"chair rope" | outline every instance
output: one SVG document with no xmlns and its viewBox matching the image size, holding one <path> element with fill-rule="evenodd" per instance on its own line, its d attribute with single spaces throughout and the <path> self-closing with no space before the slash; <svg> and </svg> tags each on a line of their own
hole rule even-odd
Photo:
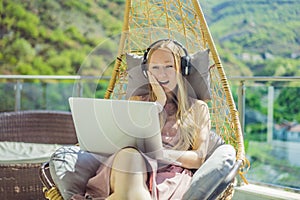
<svg viewBox="0 0 300 200">
<path fill-rule="evenodd" d="M 63 200 L 63 199 L 57 188 L 54 186 L 48 190 L 45 186 L 43 189 L 43 191 L 45 194 L 46 199 L 53 200 Z"/>
</svg>

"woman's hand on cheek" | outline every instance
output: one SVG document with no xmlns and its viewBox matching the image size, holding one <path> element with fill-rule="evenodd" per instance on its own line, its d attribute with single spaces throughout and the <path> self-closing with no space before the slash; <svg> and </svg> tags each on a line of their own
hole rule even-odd
<svg viewBox="0 0 300 200">
<path fill-rule="evenodd" d="M 147 71 L 148 77 L 149 77 L 149 81 L 153 90 L 153 91 L 157 98 L 157 102 L 161 104 L 163 106 L 165 105 L 167 98 L 164 90 L 161 85 L 160 85 L 156 79 L 151 73 L 152 72 Z"/>
</svg>

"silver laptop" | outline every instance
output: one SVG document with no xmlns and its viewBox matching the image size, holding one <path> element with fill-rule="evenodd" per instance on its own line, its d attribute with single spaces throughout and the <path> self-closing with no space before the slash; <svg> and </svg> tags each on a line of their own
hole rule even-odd
<svg viewBox="0 0 300 200">
<path fill-rule="evenodd" d="M 157 104 L 153 102 L 135 101 L 122 100 L 100 99 L 74 97 L 70 97 L 69 102 L 78 140 L 81 149 L 86 151 L 108 155 L 114 153 L 124 147 L 132 146 L 138 148 L 150 156 L 156 158 L 161 157 L 162 141 Z"/>
</svg>

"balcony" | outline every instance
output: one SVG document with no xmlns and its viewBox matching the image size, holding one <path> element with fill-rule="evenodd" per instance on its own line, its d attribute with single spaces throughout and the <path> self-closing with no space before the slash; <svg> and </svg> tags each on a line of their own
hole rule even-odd
<svg viewBox="0 0 300 200">
<path fill-rule="evenodd" d="M 239 180 L 238 182 L 233 199 L 237 200 L 250 199 L 300 199 L 300 159 L 299 155 L 300 147 L 300 132 L 299 109 L 293 106 L 294 101 L 289 94 L 299 95 L 300 77 L 229 77 L 230 86 L 239 111 L 242 128 L 244 136 L 246 151 L 247 156 L 251 163 L 251 167 L 246 176 L 250 183 L 249 185 L 241 184 Z M 0 75 L 0 112 L 23 110 L 52 110 L 69 111 L 68 98 L 71 96 L 83 96 L 88 97 L 103 98 L 105 89 L 108 83 L 109 77 L 95 77 L 73 76 L 33 76 L 11 75 Z M 294 108 L 288 111 L 287 107 L 292 107 Z M 285 101 L 285 105 L 281 104 Z"/>
</svg>

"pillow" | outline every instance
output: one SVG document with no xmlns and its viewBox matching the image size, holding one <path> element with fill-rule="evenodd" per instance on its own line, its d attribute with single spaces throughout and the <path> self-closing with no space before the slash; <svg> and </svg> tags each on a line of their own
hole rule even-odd
<svg viewBox="0 0 300 200">
<path fill-rule="evenodd" d="M 50 171 L 51 176 L 55 184 L 59 190 L 64 200 L 65 199 L 70 199 L 74 194 L 79 194 L 84 196 L 87 183 L 89 179 L 95 175 L 100 165 L 106 158 L 99 155 L 80 150 L 80 146 L 65 146 L 58 149 L 52 156 L 49 163 Z"/>
<path fill-rule="evenodd" d="M 0 163 L 3 164 L 12 164 L 33 163 L 42 163 L 48 161 L 54 151 L 58 149 L 62 145 L 54 144 L 49 144 L 31 143 L 19 142 L 1 141 L 0 144 Z"/>
<path fill-rule="evenodd" d="M 140 96 L 145 95 L 149 93 L 149 83 L 148 79 L 144 76 L 142 70 L 141 65 L 143 58 L 142 56 L 139 56 L 135 54 L 126 54 L 126 58 L 128 77 L 128 82 L 126 92 L 126 99 L 128 99 L 132 96 Z"/>
<path fill-rule="evenodd" d="M 224 142 L 223 138 L 213 131 L 210 131 L 208 145 L 207 154 L 205 160 L 207 160 L 218 147 L 225 144 L 225 140 Z"/>
<path fill-rule="evenodd" d="M 186 79 L 188 88 L 188 95 L 195 98 L 205 101 L 205 100 L 211 100 L 210 80 L 209 65 L 209 49 L 205 49 L 207 50 L 197 52 L 191 55 L 190 54 L 191 60 L 191 66 L 190 75 L 183 77 Z M 143 75 L 141 67 L 142 59 L 143 61 L 143 56 L 139 56 L 134 54 L 126 54 L 127 69 L 128 75 L 128 81 L 126 93 L 126 97 L 127 99 L 132 96 L 139 96 L 148 94 L 149 90 L 148 86 L 149 82 L 147 78 Z"/>
</svg>

